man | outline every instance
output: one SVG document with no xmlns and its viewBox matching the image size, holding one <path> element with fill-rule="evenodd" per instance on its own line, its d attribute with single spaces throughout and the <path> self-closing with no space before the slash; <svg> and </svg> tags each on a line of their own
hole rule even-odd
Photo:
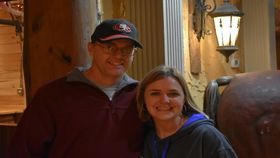
<svg viewBox="0 0 280 158">
<path fill-rule="evenodd" d="M 88 45 L 88 49 L 92 57 L 92 67 L 84 71 L 76 69 L 67 76 L 50 83 L 40 88 L 27 108 L 23 115 L 9 149 L 8 157 L 14 158 L 41 157 L 56 158 L 88 158 L 137 158 L 141 149 L 143 137 L 143 126 L 138 118 L 135 97 L 137 81 L 129 77 L 126 73 L 132 62 L 137 48 L 142 48 L 141 43 L 137 39 L 137 31 L 134 25 L 127 20 L 119 19 L 106 20 L 97 26 Z"/>
</svg>

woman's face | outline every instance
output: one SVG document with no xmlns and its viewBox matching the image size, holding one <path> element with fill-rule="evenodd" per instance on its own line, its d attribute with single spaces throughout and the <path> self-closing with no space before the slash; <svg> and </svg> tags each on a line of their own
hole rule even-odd
<svg viewBox="0 0 280 158">
<path fill-rule="evenodd" d="M 178 82 L 178 81 L 171 77 L 166 77 L 164 78 L 156 81 L 148 85 L 146 89 L 145 88 L 144 97 L 146 106 L 149 113 L 153 118 L 154 122 L 161 121 L 170 121 L 179 117 L 182 115 L 182 111 L 184 103 L 184 95 L 183 90 L 181 86 Z"/>
</svg>

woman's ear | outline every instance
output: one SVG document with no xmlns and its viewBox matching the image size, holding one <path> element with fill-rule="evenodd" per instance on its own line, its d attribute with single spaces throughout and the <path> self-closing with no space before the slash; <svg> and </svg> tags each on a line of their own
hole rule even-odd
<svg viewBox="0 0 280 158">
<path fill-rule="evenodd" d="M 183 114 L 187 114 L 188 109 L 186 101 L 183 106 L 182 111 Z"/>
</svg>

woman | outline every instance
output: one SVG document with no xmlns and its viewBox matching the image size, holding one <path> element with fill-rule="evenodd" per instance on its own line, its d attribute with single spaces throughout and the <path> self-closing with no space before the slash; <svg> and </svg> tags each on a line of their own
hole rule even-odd
<svg viewBox="0 0 280 158">
<path fill-rule="evenodd" d="M 137 97 L 139 116 L 141 120 L 151 125 L 151 129 L 146 136 L 143 157 L 146 158 L 233 158 L 237 157 L 233 149 L 223 134 L 219 132 L 205 114 L 199 110 L 192 100 L 186 83 L 183 77 L 176 69 L 165 66 L 159 66 L 148 73 L 139 85 Z"/>
</svg>

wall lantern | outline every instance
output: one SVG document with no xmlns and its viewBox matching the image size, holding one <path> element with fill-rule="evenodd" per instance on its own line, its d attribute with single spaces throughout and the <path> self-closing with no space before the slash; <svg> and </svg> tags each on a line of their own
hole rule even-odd
<svg viewBox="0 0 280 158">
<path fill-rule="evenodd" d="M 236 41 L 237 39 L 240 26 L 240 22 L 241 18 L 244 14 L 244 13 L 240 11 L 233 5 L 229 3 L 229 0 L 224 0 L 224 4 L 216 8 L 213 12 L 209 14 L 214 20 L 214 22 L 218 44 L 217 51 L 221 52 L 226 58 L 227 63 L 229 60 L 229 56 L 233 53 L 239 49 L 236 45 Z"/>
<path fill-rule="evenodd" d="M 233 53 L 239 49 L 236 45 L 236 41 L 237 39 L 240 26 L 240 22 L 241 18 L 244 14 L 244 13 L 240 11 L 233 5 L 229 3 L 229 0 L 223 0 L 224 4 L 220 6 L 216 7 L 216 3 L 215 0 L 213 0 L 214 7 L 209 7 L 210 5 L 209 4 L 205 4 L 205 0 L 196 0 L 196 4 L 194 14 L 194 16 L 197 16 L 197 12 L 195 15 L 195 11 L 200 13 L 202 18 L 205 18 L 205 13 L 208 13 L 214 20 L 215 29 L 218 42 L 218 46 L 216 50 L 223 54 L 226 58 L 227 63 L 229 60 L 229 56 Z M 201 32 L 206 32 L 207 35 L 207 32 L 204 28 L 204 21 L 206 20 L 200 20 L 203 21 L 203 25 L 201 25 Z M 194 29 L 197 24 L 197 19 L 199 18 L 194 17 Z M 207 8 L 212 8 L 211 10 L 207 11 Z M 198 35 L 199 32 L 195 29 L 195 31 Z M 198 38 L 203 37 L 203 33 L 199 34 L 201 34 L 202 35 Z M 202 10 L 198 11 L 200 7 Z"/>
</svg>

